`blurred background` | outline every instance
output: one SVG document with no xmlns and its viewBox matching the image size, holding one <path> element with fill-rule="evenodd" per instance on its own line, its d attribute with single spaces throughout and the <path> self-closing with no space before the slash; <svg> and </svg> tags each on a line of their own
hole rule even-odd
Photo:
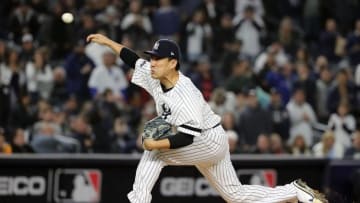
<svg viewBox="0 0 360 203">
<path fill-rule="evenodd" d="M 134 0 L 3 0 L 0 5 L 0 153 L 9 154 L 4 159 L 10 159 L 20 153 L 32 153 L 41 156 L 56 153 L 70 160 L 69 154 L 119 154 L 122 158 L 137 157 L 142 153 L 140 137 L 144 122 L 156 116 L 154 102 L 144 90 L 130 83 L 132 68 L 125 65 L 121 59 L 105 47 L 85 42 L 86 36 L 92 33 L 101 33 L 143 55 L 143 50 L 151 49 L 154 42 L 161 38 L 173 39 L 179 43 L 182 53 L 181 72 L 191 78 L 216 113 L 222 116 L 222 123 L 228 135 L 232 156 L 260 154 L 264 157 L 284 157 L 285 162 L 316 160 L 323 164 L 319 174 L 333 174 L 334 170 L 324 167 L 345 162 L 347 166 L 355 164 L 350 171 L 341 169 L 338 173 L 352 175 L 338 178 L 347 182 L 346 190 L 349 194 L 339 191 L 331 192 L 331 185 L 336 184 L 324 176 L 319 184 L 323 189 L 326 184 L 329 193 L 341 198 L 333 202 L 359 202 L 359 181 L 350 184 L 349 180 L 359 180 L 360 140 L 360 0 L 354 0 Z M 73 22 L 63 22 L 62 16 L 66 11 L 74 16 Z"/>
</svg>

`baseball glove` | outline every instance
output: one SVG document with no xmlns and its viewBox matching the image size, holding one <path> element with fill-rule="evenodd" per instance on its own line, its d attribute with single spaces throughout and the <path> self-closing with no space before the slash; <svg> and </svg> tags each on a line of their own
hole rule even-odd
<svg viewBox="0 0 360 203">
<path fill-rule="evenodd" d="M 158 116 L 151 120 L 146 122 L 144 128 L 143 139 L 148 139 L 148 138 L 156 140 L 159 140 L 164 139 L 175 134 L 172 133 L 172 125 L 167 122 L 160 116 Z"/>
</svg>

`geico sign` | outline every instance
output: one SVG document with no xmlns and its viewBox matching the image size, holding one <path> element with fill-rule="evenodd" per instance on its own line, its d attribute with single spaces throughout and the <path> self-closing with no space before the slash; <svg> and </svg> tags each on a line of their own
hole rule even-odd
<svg viewBox="0 0 360 203">
<path fill-rule="evenodd" d="M 201 197 L 213 195 L 211 196 L 215 196 L 218 195 L 215 190 L 211 187 L 206 179 L 202 177 L 197 178 L 185 177 L 178 178 L 170 177 L 166 177 L 162 179 L 161 180 L 160 187 L 160 191 L 161 195 L 166 196 L 193 196 L 193 195 Z"/>
<path fill-rule="evenodd" d="M 8 196 L 13 195 L 22 196 L 29 195 L 33 196 L 37 196 L 45 194 L 46 186 L 45 178 L 40 176 L 24 177 L 26 176 L 17 176 L 13 177 L 7 176 L 0 176 L 0 196 Z"/>
</svg>

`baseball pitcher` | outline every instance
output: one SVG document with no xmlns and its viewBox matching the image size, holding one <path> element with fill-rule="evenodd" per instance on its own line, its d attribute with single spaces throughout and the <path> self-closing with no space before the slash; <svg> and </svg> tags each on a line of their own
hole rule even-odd
<svg viewBox="0 0 360 203">
<path fill-rule="evenodd" d="M 227 137 L 220 123 L 221 118 L 212 111 L 200 92 L 187 76 L 182 74 L 180 70 L 180 51 L 178 45 L 173 41 L 165 39 L 158 40 L 150 51 L 145 51 L 150 57 L 150 61 L 142 59 L 134 52 L 120 44 L 100 34 L 92 34 L 87 37 L 87 41 L 101 44 L 113 49 L 128 66 L 135 67 L 131 82 L 145 89 L 155 100 L 158 117 L 148 122 L 145 126 L 143 141 L 144 153 L 138 165 L 132 191 L 128 193 L 128 199 L 133 203 L 150 203 L 152 198 L 151 191 L 158 178 L 162 168 L 168 165 L 193 165 L 206 177 L 209 182 L 227 202 L 238 203 L 248 203 L 295 202 L 300 201 L 304 203 L 327 202 L 325 198 L 300 180 L 296 180 L 289 184 L 273 188 L 255 185 L 242 185 L 239 181 L 231 162 Z M 175 127 L 176 133 L 171 129 Z"/>
</svg>

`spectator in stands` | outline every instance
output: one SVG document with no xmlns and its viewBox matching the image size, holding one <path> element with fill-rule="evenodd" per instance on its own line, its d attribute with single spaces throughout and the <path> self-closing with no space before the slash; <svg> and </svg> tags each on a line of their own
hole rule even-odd
<svg viewBox="0 0 360 203">
<path fill-rule="evenodd" d="M 347 158 L 360 159 L 360 130 L 357 130 L 353 133 L 352 138 L 352 146 L 346 149 L 344 157 Z"/>
<path fill-rule="evenodd" d="M 108 5 L 104 8 L 102 12 L 98 13 L 95 17 L 96 21 L 99 22 L 101 27 L 107 30 L 108 34 L 108 35 L 111 39 L 115 39 L 117 41 L 121 41 L 122 32 L 121 27 L 121 15 L 123 15 L 122 11 L 125 10 L 119 1 L 120 5 L 115 3 L 108 3 Z M 87 35 L 83 36 L 78 39 L 83 39 L 89 34 L 90 34 L 95 32 L 89 32 L 91 33 L 87 32 L 92 30 L 90 28 L 86 33 L 82 33 Z M 93 24 L 93 28 L 96 28 L 96 24 L 94 22 Z"/>
<path fill-rule="evenodd" d="M 219 115 L 222 115 L 227 113 L 228 112 L 235 112 L 236 102 L 235 94 L 231 92 L 226 91 L 224 88 L 217 88 L 212 92 L 211 97 L 209 102 L 209 106 L 210 104 L 212 110 Z"/>
<path fill-rule="evenodd" d="M 65 102 L 69 96 L 66 85 L 67 80 L 66 73 L 63 67 L 59 66 L 58 66 L 53 69 L 53 86 L 50 98 L 50 101 L 53 105 L 58 106 L 62 106 L 63 102 L 64 104 Z"/>
<path fill-rule="evenodd" d="M 28 61 L 32 61 L 33 59 L 34 54 L 35 50 L 35 46 L 33 36 L 29 33 L 27 33 L 22 36 L 21 45 L 21 50 L 19 54 L 19 60 L 20 60 L 22 65 L 26 64 Z"/>
<path fill-rule="evenodd" d="M 338 71 L 336 75 L 336 79 L 328 94 L 326 106 L 327 106 L 329 112 L 332 113 L 336 112 L 337 108 L 338 107 L 340 103 L 347 103 L 351 109 L 357 106 L 355 84 L 349 79 L 349 75 L 345 69 L 342 69 Z"/>
<path fill-rule="evenodd" d="M 75 139 L 79 142 L 80 146 L 80 151 L 83 153 L 90 153 L 94 152 L 93 148 L 93 144 L 95 137 L 95 136 L 92 132 L 91 127 L 88 122 L 85 116 L 85 115 L 80 114 L 76 116 L 70 121 L 70 131 L 68 135 L 68 137 L 74 138 Z"/>
<path fill-rule="evenodd" d="M 34 36 L 37 36 L 37 34 L 39 27 L 38 17 L 37 14 L 29 4 L 28 2 L 24 1 L 20 1 L 19 5 L 14 11 L 10 17 L 9 22 L 9 26 L 12 38 L 16 43 L 20 43 L 23 33 L 30 33 Z"/>
<path fill-rule="evenodd" d="M 300 89 L 295 89 L 292 98 L 286 107 L 289 113 L 290 121 L 290 138 L 287 142 L 292 143 L 296 135 L 301 134 L 303 135 L 307 146 L 311 146 L 313 143 L 313 135 L 312 126 L 316 121 L 316 115 L 312 107 L 306 101 L 305 93 L 304 90 Z"/>
<path fill-rule="evenodd" d="M 187 59 L 190 62 L 195 62 L 201 55 L 205 54 L 209 55 L 210 54 L 209 45 L 211 40 L 212 34 L 212 30 L 210 25 L 206 20 L 205 15 L 203 10 L 199 9 L 193 13 L 193 14 L 190 22 L 187 23 L 186 28 L 186 34 L 187 42 L 186 47 L 187 47 L 186 51 Z"/>
<path fill-rule="evenodd" d="M 246 93 L 247 97 L 246 100 L 247 104 L 244 110 L 240 113 L 239 118 L 238 124 L 239 140 L 239 144 L 245 148 L 253 148 L 256 144 L 259 135 L 263 133 L 264 134 L 269 134 L 272 132 L 271 119 L 271 115 L 268 111 L 261 108 L 259 104 L 255 89 L 251 89 Z"/>
<path fill-rule="evenodd" d="M 236 120 L 235 115 L 233 111 L 228 111 L 230 112 L 224 112 L 226 113 L 222 114 L 222 121 L 221 123 L 225 131 L 236 131 L 237 129 Z"/>
<path fill-rule="evenodd" d="M 54 121 L 54 110 L 52 106 L 50 105 L 47 106 L 39 110 L 39 118 L 40 120 L 36 122 L 33 126 L 32 132 L 34 137 L 39 134 L 41 134 L 41 130 L 45 130 L 47 135 L 51 133 L 48 133 L 50 128 L 51 128 L 52 134 L 61 135 L 63 134 L 63 132 L 60 125 Z"/>
<path fill-rule="evenodd" d="M 268 108 L 268 110 L 271 114 L 271 115 L 272 126 L 273 132 L 278 133 L 281 137 L 281 139 L 285 141 L 288 140 L 289 136 L 290 123 L 289 114 L 285 106 L 282 102 L 281 96 L 275 87 L 270 90 L 270 104 Z"/>
<path fill-rule="evenodd" d="M 290 153 L 295 156 L 300 156 L 302 155 L 309 156 L 311 155 L 311 151 L 308 146 L 307 146 L 303 135 L 301 134 L 297 134 L 299 135 L 296 135 L 289 147 L 289 153 Z"/>
<path fill-rule="evenodd" d="M 38 100 L 40 98 L 48 100 L 50 97 L 53 86 L 53 71 L 51 65 L 47 61 L 45 53 L 46 50 L 42 49 L 37 49 L 34 54 L 33 60 L 28 62 L 25 67 L 26 73 L 27 85 L 27 89 L 31 97 L 32 103 L 36 103 Z"/>
<path fill-rule="evenodd" d="M 285 1 L 281 1 L 277 2 L 278 11 L 281 16 L 288 16 L 292 18 L 296 24 L 301 25 L 302 25 L 303 9 L 305 1 L 299 1 L 283 0 Z"/>
<path fill-rule="evenodd" d="M 206 101 L 210 100 L 211 93 L 218 85 L 215 76 L 213 72 L 212 65 L 209 60 L 208 56 L 204 55 L 197 59 L 196 63 L 193 65 L 195 66 L 192 72 L 188 73 L 190 78 L 203 95 Z"/>
<path fill-rule="evenodd" d="M 329 117 L 329 112 L 325 104 L 327 103 L 328 96 L 331 86 L 332 79 L 332 75 L 328 68 L 322 68 L 319 73 L 320 73 L 319 77 L 316 82 L 316 106 L 319 122 L 326 123 Z"/>
<path fill-rule="evenodd" d="M 61 130 L 64 134 L 68 131 L 68 127 L 69 117 L 63 109 L 63 108 L 58 106 L 54 106 L 54 111 L 53 109 L 54 115 L 53 119 L 54 123 L 55 123 L 60 126 Z"/>
<path fill-rule="evenodd" d="M 0 126 L 7 126 L 8 122 L 12 112 L 11 111 L 18 103 L 20 98 L 21 90 L 25 83 L 25 77 L 23 72 L 20 66 L 18 58 L 18 52 L 12 49 L 7 51 L 4 63 L 0 63 L 0 86 L 1 92 L 0 97 L 1 95 L 0 102 Z"/>
<path fill-rule="evenodd" d="M 197 8 L 197 9 L 201 9 L 203 10 L 208 22 L 209 22 L 212 27 L 212 28 L 216 29 L 215 27 L 219 26 L 222 17 L 224 13 L 228 13 L 228 9 L 225 7 L 229 6 L 228 4 L 224 4 L 224 2 L 220 2 L 215 0 L 205 0 L 200 2 Z M 231 23 L 231 17 L 230 19 L 230 25 Z"/>
<path fill-rule="evenodd" d="M 91 111 L 86 114 L 87 117 L 93 133 L 95 135 L 95 139 L 93 143 L 93 148 L 95 153 L 109 153 L 111 149 L 111 140 L 110 131 L 106 124 L 104 123 L 101 111 L 102 111 L 98 106 L 94 106 L 94 107 Z"/>
<path fill-rule="evenodd" d="M 305 1 L 304 3 L 304 7 L 303 12 L 304 12 L 303 16 L 304 28 L 304 32 L 306 41 L 309 42 L 309 43 L 311 47 L 315 43 L 318 38 L 320 32 L 321 22 L 320 24 L 321 14 L 320 10 L 321 6 L 321 1 L 319 0 L 313 0 L 311 1 Z"/>
<path fill-rule="evenodd" d="M 149 17 L 144 13 L 142 13 L 143 9 L 142 8 L 142 4 L 140 0 L 131 0 L 129 6 L 129 12 L 125 15 L 121 21 L 121 27 L 122 31 L 130 37 L 134 43 L 134 48 L 136 49 L 143 50 L 143 49 L 148 47 L 149 41 L 149 37 L 152 32 L 152 25 Z"/>
<path fill-rule="evenodd" d="M 329 18 L 328 20 L 327 18 L 325 25 L 325 29 L 321 34 L 320 36 L 318 46 L 319 44 L 319 50 L 320 54 L 325 56 L 329 61 L 331 63 L 337 63 L 339 60 L 339 56 L 335 53 L 335 49 L 337 45 L 337 41 L 339 37 L 341 37 L 340 33 L 338 33 L 337 29 L 337 25 L 335 20 L 331 18 Z"/>
<path fill-rule="evenodd" d="M 294 55 L 294 63 L 297 64 L 305 64 L 309 67 L 312 67 L 313 63 L 312 58 L 311 59 L 310 54 L 308 48 L 303 45 L 299 45 L 299 47 L 297 49 L 295 54 Z"/>
<path fill-rule="evenodd" d="M 11 145 L 13 153 L 33 153 L 34 151 L 31 146 L 27 143 L 25 136 L 25 132 L 24 129 L 20 128 L 18 128 L 14 131 L 13 136 L 13 137 Z"/>
<path fill-rule="evenodd" d="M 269 141 L 270 139 L 270 152 L 273 154 L 282 154 L 286 153 L 286 151 L 283 145 L 283 141 L 281 137 L 278 133 L 272 133 L 270 136 Z"/>
<path fill-rule="evenodd" d="M 296 52 L 299 46 L 302 41 L 302 39 L 301 35 L 299 31 L 293 23 L 292 19 L 289 17 L 285 17 L 281 20 L 280 25 L 278 30 L 277 41 L 279 41 L 283 47 L 286 53 L 291 54 L 289 55 L 295 56 Z"/>
<path fill-rule="evenodd" d="M 97 97 L 100 95 L 108 88 L 112 90 L 115 96 L 119 99 L 124 98 L 126 89 L 128 85 L 128 82 L 123 71 L 120 67 L 115 64 L 116 56 L 111 51 L 107 51 L 109 52 L 104 53 L 103 58 L 104 66 L 97 66 L 91 73 L 88 83 L 92 97 Z"/>
<path fill-rule="evenodd" d="M 261 53 L 256 57 L 254 65 L 254 70 L 253 70 L 255 74 L 260 74 L 260 73 L 265 67 L 269 60 L 270 59 L 267 58 L 272 57 L 274 58 L 272 59 L 275 66 L 281 67 L 288 62 L 289 62 L 289 58 L 287 54 L 285 52 L 282 46 L 279 42 L 275 41 Z"/>
<path fill-rule="evenodd" d="M 282 82 L 283 82 L 285 78 L 280 74 L 281 68 L 282 67 L 278 66 L 275 60 L 275 53 L 269 52 L 267 56 L 267 60 L 264 66 L 260 72 L 256 75 L 257 82 L 261 85 L 262 88 L 268 92 L 269 92 L 272 87 L 277 88 L 280 90 L 282 87 Z"/>
<path fill-rule="evenodd" d="M 55 124 L 55 123 L 46 122 L 42 122 L 40 123 L 36 123 L 34 127 L 33 134 L 32 132 L 31 144 L 35 152 L 49 152 L 46 150 L 55 151 L 56 151 L 56 147 L 52 147 L 55 146 L 51 144 L 56 144 L 56 143 L 53 138 L 55 135 L 60 133 L 60 127 Z"/>
<path fill-rule="evenodd" d="M 346 50 L 350 61 L 350 65 L 354 67 L 359 64 L 360 64 L 360 19 L 357 19 L 355 23 L 355 28 L 353 32 L 354 33 L 349 34 L 349 35 L 347 38 Z"/>
<path fill-rule="evenodd" d="M 315 76 L 319 77 L 320 73 L 323 69 L 329 69 L 330 72 L 333 73 L 333 71 L 329 65 L 328 59 L 324 56 L 322 55 L 320 55 L 316 57 L 315 62 L 313 69 Z"/>
<path fill-rule="evenodd" d="M 211 58 L 214 60 L 219 60 L 225 55 L 224 51 L 230 47 L 235 38 L 234 37 L 234 31 L 232 23 L 232 16 L 228 13 L 226 13 L 221 16 L 219 25 L 213 27 L 214 31 L 214 35 L 213 40 L 214 44 L 213 48 L 215 53 L 213 53 L 214 57 Z"/>
<path fill-rule="evenodd" d="M 94 67 L 94 63 L 85 53 L 85 47 L 84 42 L 81 40 L 77 42 L 77 43 L 73 50 L 66 58 L 64 62 L 64 68 L 66 71 L 66 82 L 67 90 L 69 95 L 74 94 L 78 96 L 80 100 L 85 100 L 91 98 L 88 86 L 88 82 L 91 73 Z M 96 43 L 91 43 L 86 46 L 89 46 Z"/>
<path fill-rule="evenodd" d="M 258 85 L 255 89 L 259 104 L 261 108 L 267 110 L 268 107 L 270 103 L 270 96 L 268 92 L 270 90 L 266 90 L 259 86 Z M 269 113 L 270 115 L 270 112 Z"/>
<path fill-rule="evenodd" d="M 100 29 L 98 23 L 97 25 L 96 17 L 94 18 L 93 14 L 89 11 L 85 11 L 79 15 L 79 26 L 77 26 L 77 33 L 76 40 L 78 40 L 85 39 L 88 35 L 97 31 Z M 91 54 L 90 52 L 89 54 Z M 101 63 L 101 60 L 100 61 Z"/>
<path fill-rule="evenodd" d="M 358 65 L 357 65 L 354 75 L 354 80 L 357 90 L 357 94 L 356 96 L 357 100 L 357 104 L 359 104 L 360 102 L 360 64 Z M 353 107 L 355 108 L 359 110 L 359 107 Z"/>
<path fill-rule="evenodd" d="M 6 42 L 1 39 L 0 40 L 0 64 L 4 62 L 5 61 L 7 49 Z"/>
<path fill-rule="evenodd" d="M 254 6 L 248 5 L 245 9 L 243 16 L 238 15 L 234 17 L 233 21 L 233 25 L 235 29 L 235 35 L 236 39 L 243 41 L 242 52 L 250 57 L 255 58 L 260 52 L 262 48 L 262 44 L 261 41 L 265 31 L 264 23 L 261 18 L 255 17 L 255 11 L 256 13 Z"/>
<path fill-rule="evenodd" d="M 360 64 L 358 65 L 357 66 L 355 72 L 354 81 L 355 79 L 355 84 L 359 91 L 360 85 Z M 360 98 L 359 92 L 358 90 L 358 96 L 356 97 Z"/>
<path fill-rule="evenodd" d="M 351 143 L 351 136 L 354 131 L 356 128 L 356 121 L 354 117 L 354 116 L 349 113 L 349 108 L 347 104 L 348 103 L 340 103 L 337 109 L 336 113 L 331 114 L 328 122 L 328 126 L 334 133 L 335 138 L 337 143 L 341 145 L 345 148 L 346 148 L 350 147 Z"/>
<path fill-rule="evenodd" d="M 293 64 L 289 62 L 280 67 L 273 66 L 266 74 L 266 75 L 262 76 L 263 72 L 263 70 L 258 76 L 258 80 L 262 79 L 261 78 L 261 77 L 265 77 L 263 80 L 263 87 L 266 88 L 272 88 L 268 91 L 271 91 L 271 89 L 275 90 L 279 93 L 281 97 L 281 101 L 282 105 L 286 105 L 290 99 L 291 93 L 291 91 L 293 87 L 293 81 L 295 80 L 296 76 L 295 72 L 293 70 Z M 267 69 L 266 66 L 265 69 Z"/>
<path fill-rule="evenodd" d="M 336 142 L 335 137 L 332 131 L 326 131 L 322 136 L 322 137 L 321 141 L 313 146 L 313 153 L 315 157 L 327 158 L 331 159 L 335 159 L 342 158 L 344 154 L 344 150 L 343 146 L 342 146 Z"/>
<path fill-rule="evenodd" d="M 57 134 L 55 131 L 55 126 L 50 123 L 43 123 L 40 127 L 39 125 L 37 132 L 33 137 L 30 144 L 36 153 L 71 153 L 80 152 L 80 145 L 76 139 L 66 136 L 62 134 Z"/>
<path fill-rule="evenodd" d="M 351 31 L 353 24 L 358 17 L 359 19 L 359 15 L 357 13 L 358 10 L 360 10 L 360 5 L 356 2 L 347 0 L 345 1 L 332 1 L 325 5 L 330 8 L 328 8 L 330 12 L 329 14 L 335 19 L 336 19 L 339 27 L 339 31 L 342 33 L 348 33 Z"/>
<path fill-rule="evenodd" d="M 178 35 L 180 27 L 180 16 L 176 9 L 171 5 L 171 1 L 169 0 L 160 0 L 159 3 L 159 7 L 153 14 L 152 22 L 154 31 L 154 34 L 159 38 L 166 38 L 175 40 L 179 37 L 176 35 Z"/>
<path fill-rule="evenodd" d="M 112 90 L 113 89 L 105 89 L 101 96 L 101 98 L 97 99 L 96 104 L 97 104 L 97 108 L 101 109 L 102 124 L 107 128 L 105 129 L 110 129 L 113 127 L 115 118 L 119 117 L 119 116 L 124 114 L 124 108 Z"/>
<path fill-rule="evenodd" d="M 296 66 L 298 78 L 294 81 L 293 88 L 294 89 L 298 89 L 300 88 L 304 90 L 306 101 L 308 103 L 312 106 L 313 109 L 316 109 L 316 83 L 315 79 L 311 77 L 311 73 L 307 64 L 297 64 Z"/>
<path fill-rule="evenodd" d="M 74 116 L 78 114 L 80 110 L 81 105 L 76 95 L 69 95 L 69 96 L 65 102 L 64 103 L 62 107 L 63 111 L 65 112 L 67 116 Z"/>
<path fill-rule="evenodd" d="M 268 135 L 264 134 L 261 134 L 257 136 L 257 140 L 256 143 L 255 148 L 254 148 L 249 152 L 256 154 L 269 154 L 271 153 L 270 148 L 270 141 Z"/>
<path fill-rule="evenodd" d="M 242 43 L 240 40 L 234 39 L 230 41 L 228 45 L 224 47 L 224 51 L 223 56 L 222 58 L 218 58 L 221 60 L 220 71 L 222 75 L 222 80 L 226 80 L 223 78 L 228 78 L 229 76 L 232 72 L 232 67 L 235 62 L 239 60 L 246 59 L 246 57 L 241 51 Z M 226 82 L 224 81 L 223 81 L 224 83 Z"/>
<path fill-rule="evenodd" d="M 0 154 L 11 154 L 12 152 L 12 150 L 11 145 L 6 142 L 5 130 L 1 127 L 0 128 Z"/>
<path fill-rule="evenodd" d="M 26 93 L 22 94 L 18 105 L 13 109 L 11 114 L 9 118 L 9 129 L 13 129 L 20 128 L 25 129 L 32 126 L 37 120 L 36 107 L 31 102 L 30 96 Z"/>
<path fill-rule="evenodd" d="M 242 60 L 237 60 L 233 62 L 232 67 L 232 71 L 225 85 L 225 88 L 229 91 L 236 93 L 240 92 L 244 89 L 252 87 L 255 85 L 255 80 L 250 67 L 250 63 L 248 60 L 244 59 Z"/>
<path fill-rule="evenodd" d="M 136 141 L 137 138 L 130 128 L 125 119 L 125 117 L 117 117 L 114 121 L 113 127 L 110 133 L 112 138 L 111 152 L 116 153 L 132 153 L 137 152 Z"/>
<path fill-rule="evenodd" d="M 261 0 L 235 0 L 234 4 L 234 8 L 236 15 L 242 16 L 246 15 L 245 13 L 247 8 L 250 6 L 254 8 L 254 14 L 256 17 L 257 18 L 262 18 L 265 12 L 263 6 L 263 4 Z"/>
<path fill-rule="evenodd" d="M 55 61 L 53 62 L 58 62 L 64 59 L 67 54 L 72 50 L 72 45 L 77 41 L 74 32 L 73 28 L 74 28 L 71 24 L 67 24 L 61 19 L 61 15 L 64 13 L 64 9 L 60 2 L 56 2 L 51 8 L 50 15 L 44 18 L 44 22 L 41 25 L 39 36 L 39 42 L 40 46 L 44 45 L 49 47 L 50 55 L 50 60 Z"/>
</svg>

